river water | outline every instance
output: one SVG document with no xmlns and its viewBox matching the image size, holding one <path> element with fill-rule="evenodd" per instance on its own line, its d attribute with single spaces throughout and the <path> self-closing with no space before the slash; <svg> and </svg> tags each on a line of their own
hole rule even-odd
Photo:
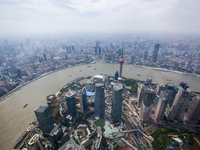
<svg viewBox="0 0 200 150">
<path fill-rule="evenodd" d="M 34 113 L 34 109 L 40 104 L 46 104 L 46 97 L 47 95 L 55 93 L 63 87 L 67 83 L 74 79 L 82 76 L 98 74 L 99 73 L 105 73 L 114 75 L 114 74 L 119 68 L 119 64 L 113 64 L 99 63 L 97 64 L 92 64 L 91 67 L 87 68 L 87 65 L 78 66 L 71 68 L 69 68 L 52 73 L 26 85 L 19 90 L 13 93 L 5 100 L 0 103 L 0 149 L 4 150 L 11 149 L 13 145 L 18 138 L 24 131 L 28 126 L 30 122 L 32 122 L 35 117 Z M 173 84 L 178 84 L 183 81 L 186 81 L 192 90 L 196 91 L 200 91 L 200 78 L 195 76 L 178 74 L 171 72 L 166 72 L 156 71 L 156 70 L 137 67 L 133 66 L 125 65 L 123 67 L 123 76 L 128 78 L 132 78 L 142 80 L 146 80 L 147 77 L 151 77 L 154 83 L 155 82 L 168 83 L 167 79 L 172 80 Z M 22 107 L 28 103 L 28 106 L 24 108 Z M 137 76 L 138 73 L 142 76 Z M 96 67 L 96 70 L 92 69 Z M 71 75 L 71 77 L 68 76 Z"/>
</svg>

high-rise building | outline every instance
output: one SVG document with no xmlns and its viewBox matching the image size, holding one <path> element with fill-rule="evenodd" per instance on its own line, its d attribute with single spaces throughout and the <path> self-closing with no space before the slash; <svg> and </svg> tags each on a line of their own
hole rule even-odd
<svg viewBox="0 0 200 150">
<path fill-rule="evenodd" d="M 144 100 L 145 94 L 144 89 L 151 86 L 152 80 L 152 79 L 148 77 L 144 83 L 144 84 L 139 85 L 138 90 L 137 100 L 138 102 L 138 107 L 140 107 L 142 103 L 143 98 Z"/>
<path fill-rule="evenodd" d="M 131 64 L 135 63 L 134 62 L 134 56 L 132 54 L 131 59 Z"/>
<path fill-rule="evenodd" d="M 157 121 L 161 120 L 164 116 L 164 115 L 166 108 L 167 99 L 166 99 L 163 91 L 161 91 L 159 97 L 159 101 L 158 101 L 155 113 L 155 120 Z"/>
<path fill-rule="evenodd" d="M 74 46 L 72 46 L 73 53 L 75 51 L 74 48 Z"/>
<path fill-rule="evenodd" d="M 69 92 L 65 94 L 67 104 L 69 112 L 70 115 L 74 118 L 77 114 L 76 109 L 75 100 L 74 96 L 75 92 L 71 91 L 69 91 Z"/>
<path fill-rule="evenodd" d="M 153 53 L 152 62 L 156 63 L 157 61 L 157 57 L 159 49 L 160 44 L 158 43 L 156 44 L 155 45 L 154 52 Z"/>
<path fill-rule="evenodd" d="M 149 51 L 145 51 L 144 54 L 144 60 L 147 60 L 148 52 Z"/>
<path fill-rule="evenodd" d="M 183 82 L 178 86 L 175 86 L 170 99 L 169 102 L 169 104 L 166 111 L 166 115 L 169 120 L 175 120 L 182 121 L 183 119 L 183 114 L 189 101 L 190 101 L 191 93 L 190 89 L 188 87 L 187 83 Z"/>
<path fill-rule="evenodd" d="M 47 103 L 51 112 L 52 117 L 54 122 L 57 122 L 55 123 L 59 122 L 59 121 L 61 117 L 59 107 L 59 103 L 58 105 L 57 99 L 55 95 L 56 94 L 51 94 L 53 95 L 50 95 L 46 97 L 47 101 Z"/>
<path fill-rule="evenodd" d="M 101 54 L 101 47 L 99 47 L 99 54 Z"/>
<path fill-rule="evenodd" d="M 120 83 L 115 83 L 115 85 L 113 87 L 113 91 L 112 95 L 113 93 L 112 103 L 111 118 L 114 124 L 115 123 L 119 123 L 121 118 L 122 106 L 122 95 L 123 85 Z"/>
<path fill-rule="evenodd" d="M 95 54 L 97 54 L 97 49 L 99 48 L 95 47 Z"/>
<path fill-rule="evenodd" d="M 7 60 L 11 70 L 11 74 L 16 74 L 17 72 L 17 70 L 15 66 L 14 67 L 13 59 L 12 58 L 8 58 Z"/>
<path fill-rule="evenodd" d="M 48 105 L 44 104 L 42 104 L 38 106 L 34 111 L 35 114 L 39 123 L 41 129 L 44 135 L 48 135 L 54 127 L 54 123 L 52 118 L 50 109 L 49 109 Z"/>
<path fill-rule="evenodd" d="M 87 100 L 86 91 L 85 87 L 84 87 L 81 92 L 79 96 L 80 104 L 81 108 L 81 112 L 84 113 L 86 111 L 87 107 Z"/>
<path fill-rule="evenodd" d="M 116 71 L 115 76 L 115 80 L 117 80 L 119 75 L 118 71 Z"/>
<path fill-rule="evenodd" d="M 189 123 L 194 123 L 195 125 L 198 121 L 199 116 L 200 118 L 200 95 L 197 95 L 194 97 L 193 98 L 186 113 L 185 114 L 185 121 Z"/>
<path fill-rule="evenodd" d="M 155 98 L 156 94 L 155 89 L 154 91 L 151 87 L 145 86 L 144 89 L 144 94 L 142 102 L 142 106 L 140 110 L 140 115 L 142 123 L 143 122 L 147 122 L 149 120 L 151 112 L 151 109 L 153 105 L 153 102 Z"/>
<path fill-rule="evenodd" d="M 104 115 L 105 113 L 105 104 L 104 89 L 104 84 L 100 83 L 96 83 L 95 86 L 95 115 L 96 117 L 100 117 Z"/>
<path fill-rule="evenodd" d="M 164 84 L 160 83 L 158 83 L 157 86 L 157 95 L 160 95 L 160 92 L 164 90 L 165 88 Z"/>
<path fill-rule="evenodd" d="M 39 134 L 35 134 L 29 141 L 28 143 L 30 150 L 44 150 L 44 148 L 40 140 L 40 138 Z"/>
<path fill-rule="evenodd" d="M 66 46 L 66 48 L 67 54 L 69 51 L 68 50 L 68 46 Z"/>
<path fill-rule="evenodd" d="M 121 58 L 119 59 L 120 65 L 120 72 L 119 77 L 122 78 L 122 70 L 124 61 L 123 56 L 123 45 L 122 47 Z"/>
<path fill-rule="evenodd" d="M 137 102 L 138 107 L 140 107 L 142 103 L 142 99 L 143 100 L 145 95 L 144 94 L 144 87 L 146 87 L 142 84 L 140 85 L 139 85 L 138 89 Z"/>
<path fill-rule="evenodd" d="M 44 59 L 44 61 L 48 61 L 47 60 L 45 52 L 43 55 Z"/>
</svg>

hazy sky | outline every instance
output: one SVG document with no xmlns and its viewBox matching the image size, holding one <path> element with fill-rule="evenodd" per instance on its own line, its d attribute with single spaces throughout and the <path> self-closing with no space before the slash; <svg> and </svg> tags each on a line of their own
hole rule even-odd
<svg viewBox="0 0 200 150">
<path fill-rule="evenodd" d="M 200 0 L 0 0 L 0 34 L 3 35 L 22 33 L 22 34 L 43 33 L 55 33 L 78 32 L 125 32 L 148 31 L 152 31 L 187 32 L 185 33 L 193 32 L 200 33 Z"/>
</svg>

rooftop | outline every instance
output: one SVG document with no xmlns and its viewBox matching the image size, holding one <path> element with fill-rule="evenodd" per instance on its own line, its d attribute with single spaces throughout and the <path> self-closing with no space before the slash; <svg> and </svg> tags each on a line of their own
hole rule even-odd
<svg viewBox="0 0 200 150">
<path fill-rule="evenodd" d="M 123 85 L 120 83 L 115 83 L 113 87 L 115 91 L 119 91 L 123 89 Z"/>
<path fill-rule="evenodd" d="M 95 86 L 98 87 L 103 87 L 105 85 L 101 83 L 96 83 Z"/>
<path fill-rule="evenodd" d="M 34 110 L 37 111 L 43 112 L 43 111 L 49 106 L 45 104 L 41 104 Z"/>
<path fill-rule="evenodd" d="M 75 92 L 74 91 L 70 91 L 65 94 L 66 97 L 70 97 L 74 96 Z"/>
<path fill-rule="evenodd" d="M 35 134 L 30 140 L 28 143 L 28 145 L 32 145 L 38 141 L 39 139 L 39 134 Z"/>
</svg>

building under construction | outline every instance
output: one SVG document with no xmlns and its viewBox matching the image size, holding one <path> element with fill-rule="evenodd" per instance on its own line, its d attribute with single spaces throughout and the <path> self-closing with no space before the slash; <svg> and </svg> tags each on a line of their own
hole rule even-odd
<svg viewBox="0 0 200 150">
<path fill-rule="evenodd" d="M 58 104 L 56 96 L 53 94 L 51 95 L 50 95 L 46 97 L 48 106 L 49 106 L 53 120 L 53 121 L 57 123 L 57 121 L 58 123 L 61 117 L 59 109 L 59 104 Z"/>
</svg>

